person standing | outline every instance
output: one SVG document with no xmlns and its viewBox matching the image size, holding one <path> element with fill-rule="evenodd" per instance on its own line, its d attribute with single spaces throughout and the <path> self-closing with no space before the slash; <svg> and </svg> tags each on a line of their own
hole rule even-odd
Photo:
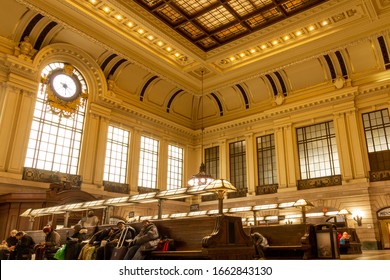
<svg viewBox="0 0 390 280">
<path fill-rule="evenodd" d="M 88 216 L 83 218 L 77 223 L 85 227 L 92 227 L 97 226 L 99 222 L 99 218 L 94 214 L 94 211 L 90 210 L 87 215 Z"/>
</svg>

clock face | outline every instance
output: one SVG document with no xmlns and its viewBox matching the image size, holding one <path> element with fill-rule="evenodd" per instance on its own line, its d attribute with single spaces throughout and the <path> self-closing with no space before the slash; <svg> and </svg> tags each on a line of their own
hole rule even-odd
<svg viewBox="0 0 390 280">
<path fill-rule="evenodd" d="M 55 72 L 51 75 L 50 84 L 52 90 L 57 97 L 65 101 L 72 101 L 76 99 L 79 95 L 80 93 L 80 83 L 76 76 L 71 76 L 62 72 L 58 71 L 59 72 Z"/>
</svg>

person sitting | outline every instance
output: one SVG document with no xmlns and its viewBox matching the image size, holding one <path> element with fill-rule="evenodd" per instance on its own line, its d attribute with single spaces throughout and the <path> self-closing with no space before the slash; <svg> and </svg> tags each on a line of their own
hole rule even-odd
<svg viewBox="0 0 390 280">
<path fill-rule="evenodd" d="M 142 227 L 139 233 L 135 237 L 130 244 L 127 252 L 124 258 L 126 260 L 141 260 L 145 259 L 149 252 L 155 250 L 160 240 L 158 230 L 156 226 L 148 220 L 142 220 Z"/>
<path fill-rule="evenodd" d="M 340 239 L 340 245 L 347 245 L 345 244 L 349 243 L 349 239 L 350 237 L 348 233 L 349 232 L 343 232 L 343 233 Z"/>
<path fill-rule="evenodd" d="M 104 246 L 107 242 L 112 234 L 118 230 L 118 228 L 114 226 L 113 226 L 101 230 L 97 232 L 92 236 L 88 242 L 88 244 L 84 245 L 78 257 L 78 259 L 87 260 L 94 259 L 103 260 L 104 258 Z"/>
<path fill-rule="evenodd" d="M 60 243 L 61 238 L 59 234 L 53 229 L 51 225 L 46 225 L 43 229 L 44 234 L 45 232 L 45 241 L 39 244 L 44 246 L 44 257 L 49 260 L 54 260 L 54 255 L 55 253 L 59 248 L 61 244 Z"/>
<path fill-rule="evenodd" d="M 76 260 L 78 257 L 82 247 L 81 242 L 87 239 L 87 229 L 78 224 L 77 224 L 73 226 L 73 234 L 69 237 L 67 239 L 65 243 L 66 244 L 65 253 L 65 259 L 68 260 Z"/>
<path fill-rule="evenodd" d="M 11 260 L 15 260 L 16 258 L 16 252 L 14 251 L 16 244 L 17 246 L 18 241 L 16 237 L 18 230 L 14 229 L 15 230 L 11 230 L 10 235 L 7 239 L 2 241 L 1 250 L 1 259 L 3 260 L 7 259 Z"/>
<path fill-rule="evenodd" d="M 34 242 L 33 238 L 22 231 L 20 231 L 16 233 L 15 237 L 17 238 L 18 242 L 16 246 L 15 245 L 16 259 L 19 260 L 27 260 L 31 259 L 31 256 L 34 251 L 35 242 Z"/>
<path fill-rule="evenodd" d="M 77 242 L 77 243 L 81 243 L 82 241 L 86 240 L 88 236 L 87 235 L 88 230 L 84 227 L 78 224 L 77 224 L 73 226 L 73 233 L 69 238 L 68 240 L 73 240 Z"/>
<path fill-rule="evenodd" d="M 256 253 L 256 257 L 260 259 L 264 259 L 265 258 L 265 254 L 264 253 L 269 245 L 268 242 L 268 241 L 264 236 L 257 232 L 255 232 L 251 234 L 251 237 L 253 241 L 255 248 Z"/>
<path fill-rule="evenodd" d="M 348 232 L 343 232 L 343 233 L 339 241 L 340 245 L 340 254 L 346 254 L 348 250 L 350 235 L 349 236 Z"/>
<path fill-rule="evenodd" d="M 99 248 L 98 247 L 96 259 L 101 259 L 110 260 L 111 258 L 112 252 L 113 250 L 117 245 L 120 240 L 122 233 L 122 232 L 126 230 L 125 222 L 121 221 L 120 220 L 117 224 L 117 230 L 114 231 L 107 240 L 106 244 L 105 244 Z M 124 240 L 129 240 L 133 238 L 133 232 L 135 232 L 135 230 L 131 227 L 127 227 L 131 230 L 127 230 L 127 233 L 123 236 Z M 127 245 L 126 243 L 123 244 Z"/>
</svg>

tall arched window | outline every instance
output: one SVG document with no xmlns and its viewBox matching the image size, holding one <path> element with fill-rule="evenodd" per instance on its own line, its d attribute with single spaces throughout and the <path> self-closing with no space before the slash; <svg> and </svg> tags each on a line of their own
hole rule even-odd
<svg viewBox="0 0 390 280">
<path fill-rule="evenodd" d="M 81 147 L 83 128 L 85 116 L 86 98 L 87 87 L 84 79 L 80 72 L 71 65 L 62 63 L 53 63 L 46 66 L 41 73 L 42 81 L 39 88 L 37 96 L 25 163 L 25 167 L 76 175 L 78 170 Z"/>
</svg>

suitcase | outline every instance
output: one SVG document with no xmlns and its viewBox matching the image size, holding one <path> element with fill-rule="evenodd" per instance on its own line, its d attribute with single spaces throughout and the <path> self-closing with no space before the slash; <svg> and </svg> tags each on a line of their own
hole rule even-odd
<svg viewBox="0 0 390 280">
<path fill-rule="evenodd" d="M 128 248 L 129 247 L 123 246 L 119 247 L 117 247 L 113 248 L 112 254 L 111 256 L 111 260 L 123 260 L 127 252 Z"/>
<path fill-rule="evenodd" d="M 127 246 L 123 246 L 129 228 L 127 227 L 123 229 L 120 235 L 120 237 L 116 247 L 114 248 L 113 249 L 111 257 L 111 260 L 123 260 L 127 252 L 128 248 Z"/>
</svg>

